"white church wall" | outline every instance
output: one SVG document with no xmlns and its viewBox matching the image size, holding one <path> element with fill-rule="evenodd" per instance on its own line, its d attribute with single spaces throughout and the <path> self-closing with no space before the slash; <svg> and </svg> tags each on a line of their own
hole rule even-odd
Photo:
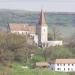
<svg viewBox="0 0 75 75">
<path fill-rule="evenodd" d="M 43 43 L 47 43 L 48 39 L 48 27 L 46 26 L 42 26 L 41 29 L 41 42 Z"/>
<path fill-rule="evenodd" d="M 38 46 L 38 35 L 35 35 L 34 37 L 34 41 Z"/>
<path fill-rule="evenodd" d="M 11 33 L 21 34 L 25 35 L 29 33 L 29 31 L 18 31 L 14 30 L 12 31 L 11 29 Z"/>
<path fill-rule="evenodd" d="M 63 41 L 48 41 L 48 46 L 62 46 L 63 45 Z"/>
</svg>

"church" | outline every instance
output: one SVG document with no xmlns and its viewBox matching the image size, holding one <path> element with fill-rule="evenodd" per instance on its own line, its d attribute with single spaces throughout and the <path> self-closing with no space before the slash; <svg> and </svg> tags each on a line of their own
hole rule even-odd
<svg viewBox="0 0 75 75">
<path fill-rule="evenodd" d="M 26 24 L 14 23 L 10 23 L 9 26 L 9 30 L 12 34 L 13 33 L 24 35 L 29 35 L 29 38 L 33 37 L 33 40 L 35 44 L 39 47 L 45 47 L 54 46 L 58 46 L 56 45 L 62 46 L 63 44 L 62 40 L 53 40 L 55 41 L 51 40 L 53 41 L 50 40 L 49 42 L 48 37 L 48 26 L 46 22 L 43 10 L 42 9 L 39 17 L 39 19 L 38 24 L 34 25 Z"/>
</svg>

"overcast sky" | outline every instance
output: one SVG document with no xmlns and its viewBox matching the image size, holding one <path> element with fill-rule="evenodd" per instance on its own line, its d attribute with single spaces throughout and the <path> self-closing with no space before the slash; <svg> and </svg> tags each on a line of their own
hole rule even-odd
<svg viewBox="0 0 75 75">
<path fill-rule="evenodd" d="M 48 11 L 55 12 L 53 11 L 60 12 L 75 12 L 75 0 L 0 0 L 0 9 L 18 9 L 27 10 L 36 11 L 40 11 L 42 8 L 44 11 Z"/>
</svg>

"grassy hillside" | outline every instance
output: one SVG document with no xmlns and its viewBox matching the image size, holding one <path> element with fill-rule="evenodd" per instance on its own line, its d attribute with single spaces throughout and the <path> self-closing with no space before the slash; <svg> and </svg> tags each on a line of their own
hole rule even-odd
<svg viewBox="0 0 75 75">
<path fill-rule="evenodd" d="M 65 73 L 61 72 L 50 71 L 49 69 L 26 69 L 22 68 L 22 66 L 18 64 L 13 64 L 15 65 L 11 68 L 7 70 L 6 69 L 2 70 L 4 71 L 0 70 L 0 74 L 5 73 L 2 75 L 71 75 L 69 73 Z"/>
<path fill-rule="evenodd" d="M 20 10 L 22 11 L 18 10 L 0 10 L 0 27 L 6 29 L 9 23 L 29 23 L 33 25 L 34 25 L 38 24 L 39 14 L 39 12 L 35 12 L 25 11 Z M 49 25 L 49 30 L 51 30 L 53 25 L 55 25 L 63 35 L 67 34 L 67 36 L 75 32 L 75 13 L 66 13 L 68 12 L 60 13 L 56 12 L 58 13 L 51 13 L 47 12 L 49 13 L 45 13 L 46 20 L 48 25 Z"/>
<path fill-rule="evenodd" d="M 23 70 L 19 70 L 21 71 L 15 70 L 13 71 L 11 75 L 61 75 L 59 74 L 64 75 L 69 75 L 67 73 L 57 72 L 50 71 L 47 69 L 27 69 Z"/>
</svg>

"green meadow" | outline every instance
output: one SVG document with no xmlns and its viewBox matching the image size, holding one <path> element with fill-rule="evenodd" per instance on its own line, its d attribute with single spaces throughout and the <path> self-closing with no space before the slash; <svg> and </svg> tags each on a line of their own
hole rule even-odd
<svg viewBox="0 0 75 75">
<path fill-rule="evenodd" d="M 0 68 L 0 75 L 75 75 L 75 73 L 69 73 L 59 72 L 51 71 L 48 69 L 38 69 L 40 68 L 33 69 L 29 69 L 21 68 L 23 67 L 19 64 L 13 64 L 12 68 L 4 68 L 6 67 Z"/>
</svg>

